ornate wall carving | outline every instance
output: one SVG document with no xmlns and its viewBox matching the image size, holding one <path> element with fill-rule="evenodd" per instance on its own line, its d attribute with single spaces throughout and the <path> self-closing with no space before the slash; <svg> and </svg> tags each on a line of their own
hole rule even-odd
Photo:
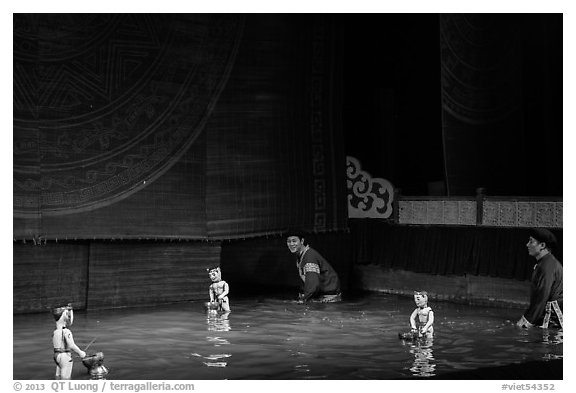
<svg viewBox="0 0 576 393">
<path fill-rule="evenodd" d="M 347 177 L 348 199 L 348 214 L 349 218 L 388 218 L 392 215 L 393 209 L 394 192 L 393 185 L 388 181 L 382 178 L 373 178 L 367 171 L 362 171 L 360 162 L 354 157 L 347 156 Z"/>
<path fill-rule="evenodd" d="M 146 187 L 174 164 L 196 139 L 215 104 L 228 76 L 242 32 L 243 17 L 238 15 L 116 14 L 14 14 L 14 216 L 31 217 L 68 214 L 91 210 L 114 203 Z"/>
</svg>

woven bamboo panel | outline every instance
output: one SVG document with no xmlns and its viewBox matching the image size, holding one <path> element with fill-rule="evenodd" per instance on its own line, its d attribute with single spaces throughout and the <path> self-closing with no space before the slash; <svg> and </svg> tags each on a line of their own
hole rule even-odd
<svg viewBox="0 0 576 393">
<path fill-rule="evenodd" d="M 48 312 L 50 308 L 69 303 L 73 303 L 74 307 L 81 309 L 85 307 L 86 298 L 87 273 L 89 244 L 58 244 L 50 243 L 46 245 L 36 246 L 31 243 L 13 243 L 13 313 L 30 312 Z"/>
<path fill-rule="evenodd" d="M 157 243 L 153 244 L 133 242 L 134 243 L 110 244 L 95 243 L 91 246 L 89 271 L 90 283 L 88 290 L 88 309 L 112 308 L 129 306 L 148 305 L 194 300 L 207 299 L 210 281 L 206 271 L 208 267 L 219 265 L 220 251 L 220 243 Z"/>
</svg>

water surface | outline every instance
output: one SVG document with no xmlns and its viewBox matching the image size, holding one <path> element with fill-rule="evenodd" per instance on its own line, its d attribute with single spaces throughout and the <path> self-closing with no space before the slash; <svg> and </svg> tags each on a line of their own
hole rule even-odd
<svg viewBox="0 0 576 393">
<path fill-rule="evenodd" d="M 435 314 L 435 336 L 432 342 L 411 343 L 400 340 L 397 333 L 409 331 L 409 317 L 414 307 L 412 298 L 375 293 L 351 298 L 340 303 L 299 305 L 285 298 L 256 299 L 252 298 L 231 299 L 232 312 L 228 314 L 209 314 L 203 308 L 203 301 L 154 307 L 82 312 L 76 312 L 73 330 L 76 343 L 83 349 L 96 336 L 87 353 L 104 352 L 106 365 L 110 372 L 107 379 L 154 380 L 277 379 L 375 379 L 426 378 L 459 371 L 539 360 L 561 359 L 563 355 L 562 330 L 518 329 L 513 324 L 523 310 L 467 306 L 445 302 L 430 302 Z M 53 379 L 55 366 L 52 359 L 51 336 L 54 326 L 53 318 L 47 314 L 14 315 L 13 364 L 13 379 Z M 88 380 L 87 370 L 76 357 L 72 378 Z"/>
</svg>

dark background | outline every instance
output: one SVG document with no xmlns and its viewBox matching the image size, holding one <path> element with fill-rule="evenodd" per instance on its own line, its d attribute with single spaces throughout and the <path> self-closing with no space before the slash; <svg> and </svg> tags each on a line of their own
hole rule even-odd
<svg viewBox="0 0 576 393">
<path fill-rule="evenodd" d="M 429 188 L 429 182 L 445 182 L 445 152 L 443 146 L 441 80 L 440 27 L 438 14 L 381 14 L 377 15 L 349 15 L 337 17 L 339 29 L 343 35 L 343 77 L 344 89 L 343 122 L 345 133 L 346 153 L 359 159 L 364 169 L 374 176 L 385 178 L 408 195 L 427 195 L 435 192 Z M 513 123 L 501 129 L 498 123 L 488 125 L 485 134 L 468 134 L 478 149 L 487 148 L 488 143 L 506 143 L 506 149 L 500 152 L 502 165 L 501 170 L 489 170 L 486 161 L 495 159 L 495 154 L 490 154 L 473 161 L 471 157 L 462 165 L 469 169 L 477 167 L 473 181 L 477 187 L 485 187 L 491 195 L 562 196 L 562 14 L 510 14 L 495 16 L 506 19 L 492 26 L 501 30 L 499 38 L 506 41 L 513 33 L 514 44 L 517 48 L 515 61 L 520 64 L 518 115 Z M 461 15 L 478 28 L 487 26 L 489 20 L 495 15 Z M 451 149 L 465 148 L 467 141 L 458 139 Z M 474 195 L 474 187 L 468 187 L 464 195 Z M 513 173 L 505 169 L 512 163 L 515 169 Z M 496 134 L 493 140 L 488 135 L 492 129 Z M 453 172 L 462 168 L 452 167 Z"/>
</svg>

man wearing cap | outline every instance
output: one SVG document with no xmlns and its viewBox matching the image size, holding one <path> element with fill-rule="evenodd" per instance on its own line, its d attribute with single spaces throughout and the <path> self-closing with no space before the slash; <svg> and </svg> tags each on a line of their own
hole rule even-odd
<svg viewBox="0 0 576 393">
<path fill-rule="evenodd" d="M 563 299 L 563 268 L 560 262 L 552 255 L 551 250 L 556 246 L 556 239 L 553 233 L 546 229 L 541 228 L 531 229 L 528 243 L 526 244 L 529 255 L 535 258 L 537 262 L 532 273 L 530 295 L 530 302 L 529 306 L 517 323 L 518 327 L 529 327 L 536 326 L 547 328 L 551 319 L 563 327 L 562 303 Z"/>
<path fill-rule="evenodd" d="M 303 231 L 297 230 L 290 230 L 286 233 L 287 245 L 291 253 L 297 256 L 296 264 L 300 276 L 304 285 L 304 292 L 300 297 L 299 302 L 304 303 L 310 300 L 315 299 L 324 302 L 333 302 L 341 300 L 340 286 L 339 277 L 332 267 L 320 253 L 306 244 Z"/>
</svg>

